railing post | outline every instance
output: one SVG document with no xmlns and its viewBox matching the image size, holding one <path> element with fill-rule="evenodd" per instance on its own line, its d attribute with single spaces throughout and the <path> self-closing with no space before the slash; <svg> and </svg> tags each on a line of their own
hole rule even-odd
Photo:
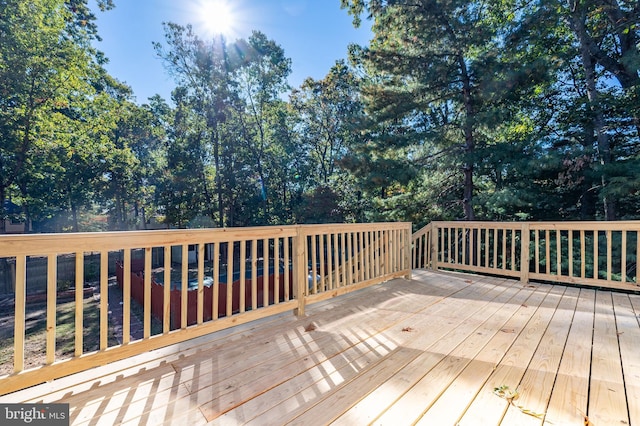
<svg viewBox="0 0 640 426">
<path fill-rule="evenodd" d="M 405 250 L 404 257 L 404 265 L 407 270 L 407 275 L 406 273 L 405 277 L 408 281 L 412 279 L 412 258 L 413 260 L 412 251 L 412 231 L 410 223 L 404 230 L 404 235 L 405 233 L 404 239 L 405 247 L 404 252 Z"/>
<path fill-rule="evenodd" d="M 530 242 L 530 224 L 526 222 L 522 224 L 521 233 L 521 259 L 520 263 L 521 273 L 521 282 L 525 283 L 529 283 L 530 256 L 530 252 L 529 248 Z"/>
<path fill-rule="evenodd" d="M 307 267 L 305 264 L 306 236 L 303 235 L 301 226 L 296 226 L 296 235 L 293 239 L 293 264 L 294 288 L 293 286 L 294 296 L 298 302 L 298 306 L 294 313 L 296 315 L 301 317 L 305 315 L 305 286 L 307 286 Z"/>
<path fill-rule="evenodd" d="M 431 270 L 437 271 L 438 267 L 437 265 L 438 261 L 438 227 L 436 222 L 432 222 L 431 225 L 430 236 L 429 241 L 431 253 Z"/>
</svg>

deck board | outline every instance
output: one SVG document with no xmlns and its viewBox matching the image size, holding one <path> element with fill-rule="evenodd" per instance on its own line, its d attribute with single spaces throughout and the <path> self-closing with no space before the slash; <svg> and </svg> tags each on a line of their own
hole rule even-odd
<svg viewBox="0 0 640 426">
<path fill-rule="evenodd" d="M 557 292 L 556 287 L 542 286 L 536 286 L 536 292 L 525 305 L 525 309 L 530 311 L 530 317 L 525 326 L 520 330 L 516 340 L 506 352 L 467 410 L 459 421 L 459 425 L 489 425 L 500 424 L 509 407 L 507 401 L 496 396 L 493 390 L 499 387 L 505 386 L 512 391 L 517 391 L 517 387 L 526 372 L 527 368 L 557 304 Z"/>
<path fill-rule="evenodd" d="M 563 289 L 564 291 L 557 293 L 561 298 L 530 362 L 526 372 L 516 389 L 518 396 L 509 407 L 503 422 L 507 424 L 540 425 L 545 415 L 550 395 L 554 385 L 557 372 L 563 352 L 576 303 L 575 293 L 568 289 Z"/>
<path fill-rule="evenodd" d="M 597 425 L 629 424 L 623 375 L 618 342 L 618 337 L 611 292 L 596 291 L 596 296 L 594 330 L 593 339 L 588 417 L 591 422 Z"/>
<path fill-rule="evenodd" d="M 0 402 L 69 402 L 72 425 L 156 424 L 197 425 L 280 424 L 312 425 L 325 424 L 524 425 L 528 424 L 583 425 L 587 417 L 593 425 L 616 424 L 640 425 L 640 354 L 639 295 L 535 283 L 526 285 L 515 280 L 475 275 L 414 270 L 412 280 L 399 279 L 308 306 L 304 318 L 283 314 L 212 334 L 0 397 Z M 505 385 L 520 395 L 511 405 L 492 390 Z"/>
<path fill-rule="evenodd" d="M 545 419 L 549 424 L 584 424 L 588 406 L 589 381 L 594 314 L 595 294 L 594 290 L 586 289 L 580 289 L 576 307 L 570 325 L 570 329 L 563 355 L 557 374 L 555 383 L 546 414 Z"/>
<path fill-rule="evenodd" d="M 620 355 L 622 360 L 625 388 L 627 399 L 634 401 L 640 401 L 640 358 L 638 355 L 638 342 L 640 342 L 640 329 L 638 326 L 638 316 L 631 303 L 629 296 L 625 294 L 613 294 L 613 303 L 615 312 L 617 331 L 620 347 Z M 630 424 L 640 424 L 640 405 L 629 405 L 629 410 Z"/>
<path fill-rule="evenodd" d="M 507 350 L 514 342 L 518 335 L 518 331 L 523 329 L 530 316 L 529 304 L 533 301 L 531 296 L 533 292 L 531 289 L 522 289 L 512 301 L 514 311 L 502 328 L 493 330 L 493 334 L 490 339 L 480 352 L 470 359 L 462 372 L 458 375 L 437 400 L 422 417 L 418 424 L 428 425 L 443 424 L 455 417 L 456 423 L 480 391 Z"/>
</svg>

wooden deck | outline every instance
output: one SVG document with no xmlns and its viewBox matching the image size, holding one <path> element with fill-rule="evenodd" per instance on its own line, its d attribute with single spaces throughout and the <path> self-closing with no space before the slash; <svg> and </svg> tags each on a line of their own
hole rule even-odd
<svg viewBox="0 0 640 426">
<path fill-rule="evenodd" d="M 521 425 L 537 424 L 572 425 L 640 425 L 640 295 L 543 284 L 525 284 L 509 279 L 416 270 L 411 281 L 400 279 L 309 306 L 305 318 L 284 314 L 216 333 L 0 397 L 0 402 L 69 402 L 73 425 L 156 424 L 198 425 L 207 423 L 231 425 L 328 424 Z M 493 389 L 502 388 L 502 397 Z"/>
</svg>

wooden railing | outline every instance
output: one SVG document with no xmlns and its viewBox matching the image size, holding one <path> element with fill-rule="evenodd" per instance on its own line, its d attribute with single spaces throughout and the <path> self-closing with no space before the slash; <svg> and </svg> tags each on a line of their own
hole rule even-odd
<svg viewBox="0 0 640 426">
<path fill-rule="evenodd" d="M 570 283 L 636 291 L 640 290 L 638 279 L 637 263 L 640 250 L 640 221 L 621 221 L 612 222 L 433 222 L 412 236 L 412 267 L 417 268 L 446 269 L 515 277 L 527 282 L 531 279 L 563 283 Z"/>
<path fill-rule="evenodd" d="M 411 223 L 374 223 L 216 229 L 0 236 L 0 276 L 10 276 L 13 294 L 0 300 L 4 311 L 11 309 L 13 322 L 0 323 L 4 337 L 0 353 L 12 352 L 10 371 L 0 375 L 0 395 L 6 393 L 236 325 L 287 311 L 303 315 L 306 305 L 411 273 Z M 60 280 L 59 265 L 71 263 L 75 266 L 72 280 Z M 43 276 L 45 292 L 34 292 L 39 275 Z"/>
</svg>

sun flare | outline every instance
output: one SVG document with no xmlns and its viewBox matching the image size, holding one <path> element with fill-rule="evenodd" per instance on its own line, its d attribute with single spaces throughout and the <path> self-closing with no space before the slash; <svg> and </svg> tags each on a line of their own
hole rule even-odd
<svg viewBox="0 0 640 426">
<path fill-rule="evenodd" d="M 211 34 L 220 34 L 226 36 L 231 36 L 235 32 L 236 18 L 236 14 L 231 2 L 227 0 L 201 0 L 198 13 L 200 17 L 198 17 L 206 31 Z"/>
</svg>

